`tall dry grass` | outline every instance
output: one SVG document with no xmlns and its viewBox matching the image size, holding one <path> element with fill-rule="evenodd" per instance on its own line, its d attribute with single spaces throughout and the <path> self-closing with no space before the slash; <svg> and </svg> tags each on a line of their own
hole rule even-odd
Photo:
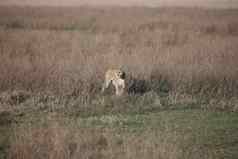
<svg viewBox="0 0 238 159">
<path fill-rule="evenodd" d="M 138 8 L 134 7 L 124 8 L 90 8 L 86 7 L 74 8 L 59 8 L 1 7 L 0 12 L 0 91 L 19 89 L 36 92 L 40 91 L 64 94 L 84 94 L 92 95 L 99 91 L 103 78 L 104 71 L 109 68 L 122 67 L 128 74 L 128 90 L 142 91 L 136 87 L 143 87 L 147 90 L 161 91 L 161 87 L 166 87 L 165 91 L 172 91 L 224 96 L 237 96 L 237 90 L 238 31 L 237 10 L 214 10 L 171 8 Z"/>
</svg>

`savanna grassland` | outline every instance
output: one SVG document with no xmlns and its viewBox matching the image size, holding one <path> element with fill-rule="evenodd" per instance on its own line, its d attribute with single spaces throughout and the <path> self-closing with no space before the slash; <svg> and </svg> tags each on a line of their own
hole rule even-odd
<svg viewBox="0 0 238 159">
<path fill-rule="evenodd" d="M 238 37 L 238 10 L 232 9 L 167 8 L 125 7 L 16 7 L 1 6 L 0 11 L 0 158 L 19 159 L 74 159 L 78 158 L 87 159 L 130 159 L 134 158 L 186 159 L 215 159 L 219 158 L 234 159 L 238 157 Z M 104 94 L 100 93 L 105 71 L 109 68 L 118 68 L 120 66 L 126 73 L 127 93 L 121 97 L 114 97 L 112 87 Z"/>
</svg>

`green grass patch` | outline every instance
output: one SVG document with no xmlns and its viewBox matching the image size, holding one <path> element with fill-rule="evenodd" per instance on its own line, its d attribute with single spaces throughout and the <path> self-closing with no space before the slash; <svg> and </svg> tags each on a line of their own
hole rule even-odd
<svg viewBox="0 0 238 159">
<path fill-rule="evenodd" d="M 170 94 L 164 96 L 160 96 L 156 93 L 152 91 L 141 95 L 136 94 L 119 97 L 107 95 L 104 96 L 100 95 L 92 97 L 86 101 L 83 96 L 76 97 L 37 95 L 26 96 L 21 102 L 14 102 L 16 98 L 10 98 L 2 97 L 1 101 L 4 106 L 9 105 L 8 111 L 2 112 L 0 118 L 0 128 L 1 132 L 0 143 L 0 157 L 4 158 L 8 157 L 9 153 L 14 156 L 19 153 L 25 152 L 25 148 L 32 144 L 41 151 L 43 151 L 41 144 L 47 147 L 55 145 L 47 140 L 54 140 L 55 135 L 62 135 L 63 139 L 57 138 L 61 144 L 72 145 L 67 140 L 76 140 L 74 135 L 78 136 L 81 131 L 85 132 L 90 131 L 97 132 L 100 134 L 108 134 L 105 140 L 111 144 L 119 142 L 126 143 L 125 147 L 134 151 L 141 153 L 143 148 L 133 149 L 133 144 L 126 142 L 135 137 L 136 142 L 140 142 L 144 139 L 149 140 L 141 143 L 147 151 L 148 142 L 156 140 L 151 146 L 154 151 L 158 151 L 156 146 L 162 142 L 162 146 L 165 150 L 165 158 L 171 155 L 166 147 L 173 144 L 172 148 L 180 158 L 195 158 L 199 156 L 203 158 L 226 158 L 234 159 L 238 156 L 237 152 L 238 146 L 237 124 L 238 120 L 238 116 L 237 112 L 225 111 L 210 109 L 216 103 L 222 103 L 213 100 L 204 102 L 193 96 L 180 95 L 174 96 Z M 81 138 L 98 138 L 102 138 L 96 133 L 89 137 L 86 132 L 84 137 L 80 135 L 80 142 L 75 144 L 79 146 L 82 144 Z M 41 141 L 35 140 L 35 135 L 44 134 L 50 138 L 46 140 L 42 137 Z M 25 144 L 22 149 L 14 148 L 19 144 Z M 234 104 L 234 102 L 230 102 L 223 101 L 224 105 Z M 128 151 L 123 150 L 122 156 L 127 155 Z M 61 148 L 67 153 L 68 146 Z M 89 140 L 87 144 L 95 144 L 91 139 Z M 121 145 L 119 146 L 114 145 L 116 149 L 122 149 Z M 45 151 L 49 154 L 53 153 L 50 149 Z M 85 151 L 91 152 L 91 149 L 87 147 Z M 34 154 L 36 150 L 32 149 L 30 153 Z M 106 149 L 107 152 L 119 150 L 114 150 Z M 104 158 L 111 158 L 108 154 Z M 155 153 L 154 158 L 160 155 Z M 132 156 L 137 157 L 137 152 Z M 147 158 L 150 153 L 146 152 Z M 33 158 L 29 156 L 25 158 Z"/>
</svg>

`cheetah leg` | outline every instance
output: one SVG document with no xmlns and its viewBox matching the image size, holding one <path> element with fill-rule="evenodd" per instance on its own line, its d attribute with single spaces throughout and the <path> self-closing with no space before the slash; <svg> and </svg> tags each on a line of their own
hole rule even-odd
<svg viewBox="0 0 238 159">
<path fill-rule="evenodd" d="M 108 88 L 111 82 L 111 80 L 105 80 L 105 82 L 103 84 L 101 92 L 103 93 L 105 90 L 106 89 Z"/>
<path fill-rule="evenodd" d="M 113 84 L 116 90 L 116 95 L 120 96 L 124 93 L 125 85 L 125 81 L 123 79 L 119 79 L 115 81 L 113 81 Z"/>
</svg>

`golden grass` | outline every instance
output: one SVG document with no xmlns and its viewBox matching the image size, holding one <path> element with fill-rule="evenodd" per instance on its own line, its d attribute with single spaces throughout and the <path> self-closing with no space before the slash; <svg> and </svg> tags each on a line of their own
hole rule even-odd
<svg viewBox="0 0 238 159">
<path fill-rule="evenodd" d="M 237 95 L 237 85 L 238 35 L 237 10 L 214 10 L 171 8 L 140 8 L 136 7 L 120 8 L 89 8 L 85 7 L 73 8 L 41 8 L 1 7 L 0 14 L 0 86 L 1 91 L 17 89 L 31 91 L 48 91 L 57 93 L 70 94 L 77 92 L 81 94 L 91 94 L 97 93 L 101 86 L 105 69 L 122 66 L 129 75 L 129 85 L 133 85 L 133 79 L 145 80 L 147 89 L 152 89 L 162 81 L 166 81 L 170 90 L 192 93 L 199 93 L 218 94 L 224 96 L 230 96 Z"/>
</svg>

